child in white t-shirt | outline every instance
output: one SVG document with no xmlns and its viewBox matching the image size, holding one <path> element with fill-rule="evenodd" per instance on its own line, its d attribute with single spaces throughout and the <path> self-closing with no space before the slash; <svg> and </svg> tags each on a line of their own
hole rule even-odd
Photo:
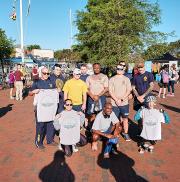
<svg viewBox="0 0 180 182">
<path fill-rule="evenodd" d="M 66 109 L 63 111 L 55 117 L 54 122 L 54 127 L 56 130 L 60 130 L 59 136 L 60 138 L 60 145 L 64 151 L 66 156 L 71 156 L 75 146 L 76 146 L 76 143 L 79 146 L 84 146 L 87 142 L 85 136 L 83 136 L 80 132 L 80 128 L 83 125 L 85 118 L 84 114 L 73 110 L 72 107 L 72 100 L 68 99 L 65 101 L 64 108 Z"/>
<path fill-rule="evenodd" d="M 146 100 L 145 100 L 147 104 L 147 108 L 141 108 L 136 114 L 134 118 L 136 122 L 137 121 L 142 120 L 142 130 L 140 136 L 142 140 L 141 141 L 139 147 L 140 147 L 139 150 L 140 153 L 144 153 L 144 149 L 145 150 L 152 152 L 154 148 L 153 145 L 155 145 L 157 140 L 161 140 L 161 123 L 169 123 L 170 120 L 168 114 L 161 109 L 161 110 L 156 109 L 154 108 L 156 100 L 156 97 L 154 96 L 148 96 Z"/>
</svg>

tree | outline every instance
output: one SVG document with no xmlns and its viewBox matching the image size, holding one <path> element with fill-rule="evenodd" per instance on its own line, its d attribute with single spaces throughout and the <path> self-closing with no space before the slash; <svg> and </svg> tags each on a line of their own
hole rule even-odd
<svg viewBox="0 0 180 182">
<path fill-rule="evenodd" d="M 176 40 L 178 41 L 172 42 L 169 44 L 170 51 L 175 57 L 180 58 L 180 40 Z"/>
<path fill-rule="evenodd" d="M 59 50 L 55 51 L 54 56 L 55 58 L 59 60 L 74 61 L 78 61 L 80 58 L 78 52 L 79 51 L 67 49 L 62 49 L 64 50 Z"/>
<path fill-rule="evenodd" d="M 143 56 L 145 60 L 158 58 L 159 57 L 166 53 L 170 51 L 170 49 L 169 44 L 165 43 L 161 44 L 156 44 L 149 47 L 147 49 L 144 53 Z"/>
<path fill-rule="evenodd" d="M 10 38 L 9 40 L 6 35 L 4 30 L 0 29 L 0 59 L 2 68 L 2 72 L 4 76 L 4 65 L 5 59 L 9 58 L 10 56 L 13 52 L 14 47 L 13 42 Z"/>
<path fill-rule="evenodd" d="M 32 51 L 34 49 L 41 49 L 40 45 L 34 44 L 35 45 L 31 45 L 27 46 L 27 50 L 30 51 Z"/>
<path fill-rule="evenodd" d="M 116 63 L 119 59 L 119 58 L 127 60 L 130 53 L 140 53 L 143 51 L 144 47 L 163 41 L 167 34 L 160 32 L 156 32 L 151 30 L 154 25 L 158 25 L 160 22 L 160 11 L 158 3 L 151 4 L 146 0 L 89 0 L 86 7 L 86 11 L 79 11 L 77 14 L 77 18 L 76 22 L 79 32 L 76 36 L 78 41 L 78 45 L 77 45 L 82 57 L 86 58 L 91 62 L 100 62 L 104 64 L 109 65 Z"/>
</svg>

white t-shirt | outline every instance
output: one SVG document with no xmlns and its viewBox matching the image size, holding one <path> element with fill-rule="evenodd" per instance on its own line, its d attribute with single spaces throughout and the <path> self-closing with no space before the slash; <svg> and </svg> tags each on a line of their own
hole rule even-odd
<svg viewBox="0 0 180 182">
<path fill-rule="evenodd" d="M 56 130 L 60 129 L 60 143 L 64 145 L 72 145 L 78 143 L 80 140 L 80 125 L 82 116 L 80 116 L 77 112 L 77 111 L 72 110 L 70 111 L 63 111 L 59 114 L 61 115 L 59 119 L 58 120 L 54 122 L 54 126 Z M 59 123 L 56 123 L 57 122 Z"/>
<path fill-rule="evenodd" d="M 165 120 L 163 114 L 159 110 L 155 109 L 151 109 L 143 108 L 141 112 L 140 110 L 140 115 L 142 119 L 143 123 L 143 128 L 141 133 L 140 136 L 145 139 L 150 140 L 161 140 L 161 122 L 165 123 Z"/>
<path fill-rule="evenodd" d="M 104 132 L 108 130 L 111 125 L 114 125 L 119 122 L 119 121 L 114 112 L 112 112 L 109 118 L 105 118 L 103 114 L 103 111 L 101 111 L 96 117 L 92 127 L 93 130 L 98 130 L 102 132 Z"/>
<path fill-rule="evenodd" d="M 41 89 L 39 93 L 35 95 L 34 100 L 34 105 L 37 105 L 37 118 L 38 122 L 46 122 L 53 121 L 56 113 L 57 111 L 57 105 L 59 102 L 59 94 L 57 90 L 58 89 Z"/>
</svg>

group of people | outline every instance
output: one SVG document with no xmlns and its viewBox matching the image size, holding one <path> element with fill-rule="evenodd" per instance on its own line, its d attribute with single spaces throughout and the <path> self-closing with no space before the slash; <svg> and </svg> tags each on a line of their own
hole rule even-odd
<svg viewBox="0 0 180 182">
<path fill-rule="evenodd" d="M 16 65 L 13 69 L 14 70 L 10 70 L 10 72 L 8 76 L 8 81 L 10 89 L 10 99 L 14 99 L 22 101 L 23 99 L 23 90 L 25 83 L 26 72 L 25 71 L 24 66 L 23 66 L 20 64 Z M 14 93 L 14 89 L 15 91 L 15 96 Z"/>
<path fill-rule="evenodd" d="M 119 135 L 122 134 L 122 135 L 126 141 L 130 141 L 128 120 L 129 112 L 129 100 L 134 98 L 134 108 L 137 112 L 134 120 L 137 120 L 142 131 L 140 135 L 142 139 L 140 145 L 140 153 L 147 149 L 152 150 L 155 141 L 161 139 L 161 122 L 169 123 L 169 118 L 166 112 L 154 108 L 156 100 L 156 97 L 152 95 L 152 92 L 154 84 L 154 78 L 152 73 L 145 71 L 145 67 L 144 63 L 140 63 L 137 65 L 138 73 L 130 80 L 125 71 L 126 69 L 126 65 L 124 61 L 120 61 L 116 68 L 116 75 L 108 79 L 107 75 L 101 73 L 101 66 L 98 62 L 93 64 L 93 68 L 94 74 L 88 76 L 86 65 L 82 65 L 80 69 L 76 68 L 73 71 L 73 77 L 67 81 L 62 77 L 60 65 L 56 64 L 51 75 L 47 67 L 43 67 L 41 70 L 41 77 L 34 80 L 31 90 L 30 95 L 34 95 L 34 103 L 36 122 L 36 132 L 35 143 L 38 149 L 45 149 L 43 142 L 46 135 L 47 145 L 51 146 L 55 146 L 58 144 L 53 140 L 57 131 L 59 134 L 59 148 L 64 151 L 67 156 L 71 156 L 73 152 L 77 152 L 79 146 L 83 146 L 87 144 L 87 137 L 81 133 L 81 129 L 84 128 L 91 134 L 92 151 L 98 150 L 97 140 L 101 139 L 105 142 L 104 155 L 105 158 L 109 158 L 111 153 L 117 153 L 117 147 Z M 139 124 L 143 122 L 143 127 Z M 150 145 L 146 143 L 150 141 Z"/>
<path fill-rule="evenodd" d="M 156 74 L 156 81 L 157 81 L 160 88 L 159 91 L 158 97 L 159 97 L 160 99 L 162 94 L 162 98 L 166 98 L 166 96 L 169 96 L 174 97 L 175 95 L 175 89 L 174 87 L 177 82 L 179 78 L 179 75 L 176 69 L 176 65 L 174 63 L 170 68 L 170 70 L 168 65 L 166 65 L 162 66 L 159 72 L 159 73 Z M 166 91 L 168 88 L 168 92 L 166 95 Z"/>
</svg>

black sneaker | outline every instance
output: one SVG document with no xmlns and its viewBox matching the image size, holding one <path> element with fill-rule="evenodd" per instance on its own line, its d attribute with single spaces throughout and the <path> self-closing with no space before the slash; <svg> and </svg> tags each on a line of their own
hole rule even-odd
<svg viewBox="0 0 180 182">
<path fill-rule="evenodd" d="M 44 145 L 39 145 L 38 142 L 35 142 L 36 147 L 41 150 L 45 149 Z"/>
<path fill-rule="evenodd" d="M 131 141 L 130 137 L 128 133 L 122 133 L 123 136 L 126 141 Z"/>
</svg>

